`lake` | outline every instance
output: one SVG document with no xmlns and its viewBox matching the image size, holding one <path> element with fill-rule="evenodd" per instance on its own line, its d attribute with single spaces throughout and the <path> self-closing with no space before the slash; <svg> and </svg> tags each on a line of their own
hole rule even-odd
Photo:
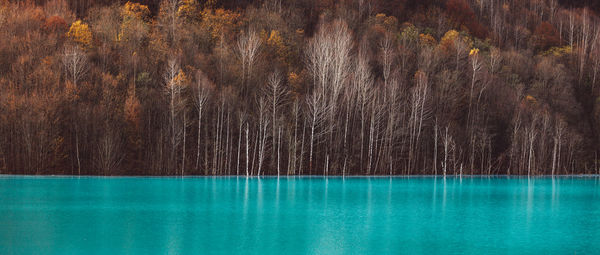
<svg viewBox="0 0 600 255">
<path fill-rule="evenodd" d="M 230 177 L 169 178 L 123 177 L 52 177 L 0 176 L 0 254 L 300 254 L 600 254 L 600 178 L 596 177 L 468 177 L 322 178 L 318 177 L 260 178 Z"/>
</svg>

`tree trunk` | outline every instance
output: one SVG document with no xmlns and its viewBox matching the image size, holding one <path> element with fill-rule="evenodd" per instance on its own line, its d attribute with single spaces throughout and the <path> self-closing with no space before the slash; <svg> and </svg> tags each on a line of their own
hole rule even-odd
<svg viewBox="0 0 600 255">
<path fill-rule="evenodd" d="M 249 124 L 246 124 L 245 134 L 246 136 L 246 175 L 248 178 L 249 174 L 249 139 Z"/>
<path fill-rule="evenodd" d="M 183 116 L 183 134 L 182 153 L 182 159 L 181 172 L 181 176 L 185 175 L 184 174 L 185 168 L 186 147 L 186 114 L 184 111 Z"/>
<path fill-rule="evenodd" d="M 196 161 L 195 168 L 197 172 L 199 167 L 200 153 L 201 135 L 201 127 L 202 107 L 199 107 L 198 112 L 198 120 L 197 139 L 197 148 Z"/>
</svg>

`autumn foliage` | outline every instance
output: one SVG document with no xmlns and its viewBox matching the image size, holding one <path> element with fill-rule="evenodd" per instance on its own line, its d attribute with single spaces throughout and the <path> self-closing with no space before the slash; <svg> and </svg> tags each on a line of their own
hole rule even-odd
<svg viewBox="0 0 600 255">
<path fill-rule="evenodd" d="M 0 1 L 0 174 L 147 175 L 283 175 L 510 174 L 537 174 L 598 173 L 600 110 L 600 18 L 583 4 L 550 5 L 551 1 L 398 0 L 340 1 L 163 0 L 159 1 Z"/>
<path fill-rule="evenodd" d="M 487 30 L 482 24 L 478 22 L 474 12 L 466 1 L 467 0 L 448 0 L 446 4 L 446 9 L 450 17 L 454 22 L 456 27 L 462 30 L 466 30 L 476 36 L 483 38 L 487 36 Z"/>
<path fill-rule="evenodd" d="M 535 42 L 536 47 L 541 50 L 546 50 L 552 47 L 560 45 L 560 37 L 553 25 L 547 22 L 543 22 L 537 26 L 533 34 Z"/>
<path fill-rule="evenodd" d="M 80 20 L 78 20 L 71 24 L 71 25 L 67 34 L 74 41 L 85 47 L 87 47 L 91 46 L 92 40 L 92 34 L 88 25 Z"/>
</svg>

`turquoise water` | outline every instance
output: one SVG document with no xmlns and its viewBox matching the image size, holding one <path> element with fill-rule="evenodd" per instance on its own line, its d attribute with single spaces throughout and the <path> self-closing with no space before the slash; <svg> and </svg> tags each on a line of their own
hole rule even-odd
<svg viewBox="0 0 600 255">
<path fill-rule="evenodd" d="M 199 178 L 158 178 L 34 177 L 0 176 L 0 254 L 576 254 L 600 254 L 600 177 L 525 178 L 441 178 L 425 177 L 403 178 L 245 178 L 241 177 Z"/>
</svg>

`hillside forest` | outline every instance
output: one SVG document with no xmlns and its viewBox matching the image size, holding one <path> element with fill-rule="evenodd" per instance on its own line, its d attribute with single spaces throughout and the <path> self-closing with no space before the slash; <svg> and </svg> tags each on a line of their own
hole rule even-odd
<svg viewBox="0 0 600 255">
<path fill-rule="evenodd" d="M 466 175 L 538 175 L 599 174 L 600 104 L 600 7 L 596 1 L 516 0 L 211 0 L 113 1 L 76 0 L 0 1 L 0 174 L 135 175 Z"/>
</svg>

